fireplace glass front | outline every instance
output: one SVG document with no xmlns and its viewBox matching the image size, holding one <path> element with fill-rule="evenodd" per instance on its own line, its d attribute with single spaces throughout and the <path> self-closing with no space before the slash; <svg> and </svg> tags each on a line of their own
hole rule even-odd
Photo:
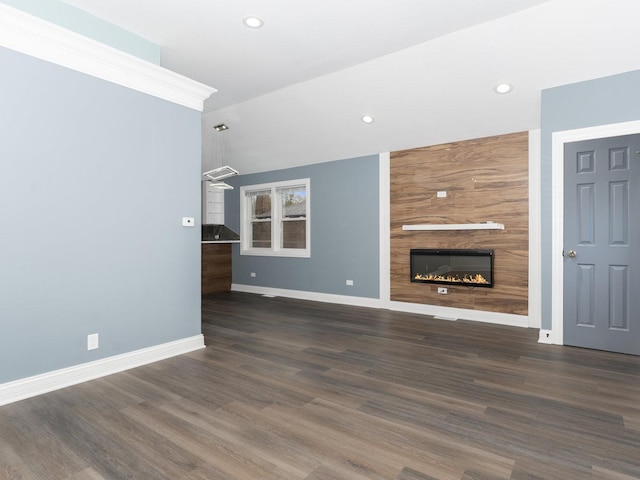
<svg viewBox="0 0 640 480">
<path fill-rule="evenodd" d="M 455 285 L 459 284 L 472 287 L 493 287 L 493 261 L 494 255 L 493 250 L 451 249 L 410 249 L 411 273 L 411 282 Z"/>
</svg>

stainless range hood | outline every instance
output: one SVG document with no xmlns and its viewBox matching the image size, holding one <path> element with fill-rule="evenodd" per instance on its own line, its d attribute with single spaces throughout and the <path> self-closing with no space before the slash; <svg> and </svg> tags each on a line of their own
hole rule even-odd
<svg viewBox="0 0 640 480">
<path fill-rule="evenodd" d="M 202 181 L 202 242 L 238 242 L 240 238 L 239 234 L 235 232 L 224 224 L 224 192 L 209 181 Z"/>
</svg>

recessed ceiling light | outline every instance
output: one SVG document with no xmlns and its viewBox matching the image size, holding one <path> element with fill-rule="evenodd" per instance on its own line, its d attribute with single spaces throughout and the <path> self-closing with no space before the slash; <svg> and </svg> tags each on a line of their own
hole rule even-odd
<svg viewBox="0 0 640 480">
<path fill-rule="evenodd" d="M 364 115 L 361 117 L 361 121 L 366 124 L 370 124 L 374 122 L 374 117 L 370 115 Z"/>
<path fill-rule="evenodd" d="M 513 87 L 511 84 L 507 83 L 499 83 L 501 84 L 497 84 L 494 88 L 494 91 L 499 94 L 506 94 L 512 91 Z"/>
<path fill-rule="evenodd" d="M 264 23 L 262 19 L 258 17 L 254 16 L 248 16 L 243 19 L 243 21 L 244 25 L 250 28 L 256 29 L 262 27 Z"/>
</svg>

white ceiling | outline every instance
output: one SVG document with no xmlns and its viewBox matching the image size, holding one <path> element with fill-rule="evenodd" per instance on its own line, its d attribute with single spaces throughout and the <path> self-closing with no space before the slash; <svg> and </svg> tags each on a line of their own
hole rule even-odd
<svg viewBox="0 0 640 480">
<path fill-rule="evenodd" d="M 65 1 L 162 46 L 162 66 L 219 89 L 206 103 L 203 118 L 203 171 L 228 163 L 245 174 L 445 142 L 539 128 L 540 92 L 544 88 L 640 69 L 640 37 L 637 33 L 640 3 L 635 0 L 221 0 L 69 0 Z M 249 30 L 241 22 L 247 15 L 259 15 L 266 24 L 259 30 Z M 512 94 L 498 95 L 492 91 L 495 84 L 505 80 L 515 85 Z M 221 139 L 230 153 L 223 159 L 212 158 Z M 359 118 L 366 113 L 375 116 L 375 123 L 365 126 Z M 225 122 L 231 129 L 215 134 L 211 126 Z"/>
</svg>

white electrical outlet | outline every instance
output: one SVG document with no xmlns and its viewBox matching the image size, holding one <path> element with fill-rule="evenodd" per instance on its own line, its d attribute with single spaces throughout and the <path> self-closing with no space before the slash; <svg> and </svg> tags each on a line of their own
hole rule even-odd
<svg viewBox="0 0 640 480">
<path fill-rule="evenodd" d="M 438 191 L 437 194 L 437 198 L 446 198 L 447 196 L 447 192 L 445 191 Z"/>
<path fill-rule="evenodd" d="M 251 272 L 250 275 L 253 279 L 254 278 L 256 277 L 256 273 L 255 272 Z"/>
<path fill-rule="evenodd" d="M 448 294 L 448 289 L 445 287 L 438 287 L 438 294 Z"/>
<path fill-rule="evenodd" d="M 349 286 L 353 286 L 354 284 L 353 280 L 346 280 L 346 285 Z"/>
<path fill-rule="evenodd" d="M 87 350 L 94 350 L 99 348 L 99 335 L 100 334 L 97 333 L 93 334 L 89 334 L 87 337 Z"/>
</svg>

